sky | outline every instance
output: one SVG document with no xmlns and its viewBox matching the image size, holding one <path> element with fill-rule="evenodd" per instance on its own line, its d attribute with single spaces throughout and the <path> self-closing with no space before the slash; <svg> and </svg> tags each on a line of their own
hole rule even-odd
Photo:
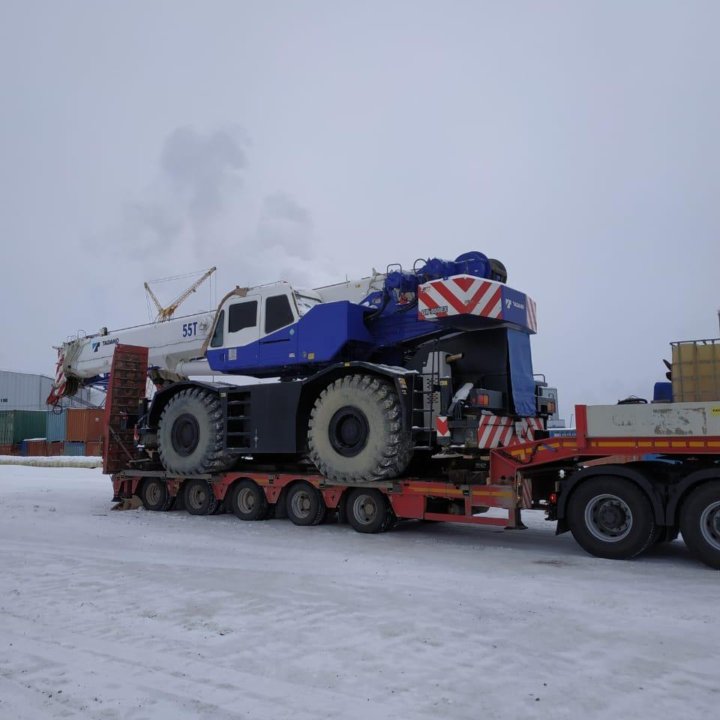
<svg viewBox="0 0 720 720">
<path fill-rule="evenodd" d="M 720 242 L 720 43 L 720 3 L 690 1 L 382 2 L 129 0 L 125 2 L 5 0 L 0 5 L 0 295 L 0 368 L 54 374 L 55 346 L 76 332 L 128 326 L 149 320 L 143 282 L 218 267 L 213 285 L 191 300 L 206 307 L 231 288 L 284 279 L 309 288 L 365 275 L 398 262 L 408 269 L 417 258 L 449 258 L 473 249 L 504 261 L 509 284 L 536 299 L 539 329 L 532 342 L 535 370 L 558 388 L 563 415 L 570 421 L 575 403 L 612 403 L 631 394 L 650 398 L 674 340 L 718 337 Z M 152 286 L 169 303 L 184 281 Z"/>
</svg>

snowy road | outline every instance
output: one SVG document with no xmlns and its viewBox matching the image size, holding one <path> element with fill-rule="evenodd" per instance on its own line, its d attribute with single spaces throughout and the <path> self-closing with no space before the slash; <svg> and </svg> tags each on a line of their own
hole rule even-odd
<svg viewBox="0 0 720 720">
<path fill-rule="evenodd" d="M 364 536 L 338 524 L 300 529 L 284 519 L 245 524 L 231 516 L 193 517 L 181 512 L 110 511 L 111 483 L 96 470 L 1 466 L 0 477 L 0 718 L 11 720 L 48 718 L 121 719 L 248 718 L 256 720 L 347 718 L 360 720 L 420 718 L 584 718 L 695 718 L 715 716 L 720 698 L 720 673 L 717 662 L 720 633 L 716 611 L 720 574 L 692 561 L 681 542 L 658 548 L 638 561 L 624 563 L 590 558 L 567 535 L 557 538 L 541 516 L 526 514 L 529 530 L 513 532 L 474 527 L 411 523 L 384 535 Z"/>
</svg>

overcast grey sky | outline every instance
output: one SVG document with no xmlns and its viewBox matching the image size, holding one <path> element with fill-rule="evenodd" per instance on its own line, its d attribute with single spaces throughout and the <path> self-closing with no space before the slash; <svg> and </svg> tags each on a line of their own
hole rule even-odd
<svg viewBox="0 0 720 720">
<path fill-rule="evenodd" d="M 718 336 L 720 250 L 720 42 L 720 2 L 580 2 L 219 2 L 3 1 L 0 5 L 0 233 L 2 252 L 0 367 L 52 374 L 55 345 L 73 332 L 147 321 L 143 281 L 218 265 L 217 291 L 284 278 L 311 287 L 431 256 L 451 258 L 473 248 L 504 261 L 511 285 L 533 296 L 538 304 L 539 333 L 533 340 L 535 368 L 558 386 L 566 416 L 574 402 L 611 402 L 630 394 L 649 396 L 672 340 Z"/>
</svg>

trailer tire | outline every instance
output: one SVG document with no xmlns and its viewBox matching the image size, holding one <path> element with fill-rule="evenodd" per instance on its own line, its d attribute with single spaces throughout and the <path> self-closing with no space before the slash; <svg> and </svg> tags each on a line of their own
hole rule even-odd
<svg viewBox="0 0 720 720">
<path fill-rule="evenodd" d="M 183 490 L 184 502 L 187 512 L 192 515 L 210 515 L 214 514 L 218 507 L 219 503 L 210 484 L 206 480 L 200 479 L 192 479 L 185 482 Z"/>
<path fill-rule="evenodd" d="M 220 472 L 228 468 L 232 461 L 224 453 L 224 436 L 225 426 L 221 404 L 217 395 L 199 388 L 186 388 L 170 398 L 159 419 L 157 439 L 159 455 L 163 466 L 168 472 L 186 475 Z"/>
<path fill-rule="evenodd" d="M 301 482 L 289 487 L 286 496 L 286 510 L 287 516 L 296 526 L 308 526 L 320 524 L 325 516 L 326 508 L 322 495 L 315 487 L 305 482 Z"/>
<path fill-rule="evenodd" d="M 402 429 L 401 402 L 395 389 L 389 382 L 370 375 L 355 374 L 339 378 L 325 388 L 318 396 L 311 411 L 308 428 L 308 442 L 310 459 L 324 476 L 335 482 L 357 483 L 396 477 L 405 470 L 412 456 L 411 435 Z"/>
<path fill-rule="evenodd" d="M 228 504 L 229 508 L 237 518 L 246 521 L 262 520 L 268 515 L 268 505 L 266 496 L 264 490 L 251 480 L 247 479 L 239 482 L 233 487 L 228 499 Z"/>
<path fill-rule="evenodd" d="M 692 553 L 704 563 L 712 568 L 720 569 L 720 481 L 710 481 L 695 488 L 684 503 L 680 515 L 680 529 L 685 543 Z"/>
<path fill-rule="evenodd" d="M 632 559 L 647 549 L 655 537 L 655 522 L 651 503 L 645 493 L 636 485 L 630 481 L 610 476 L 597 476 L 584 481 L 573 491 L 568 501 L 567 519 L 569 527 L 575 539 L 582 548 L 593 556 L 611 559 Z"/>
<path fill-rule="evenodd" d="M 163 511 L 168 510 L 173 500 L 168 491 L 166 483 L 157 478 L 147 478 L 143 480 L 140 492 L 140 497 L 144 508 L 149 511 Z"/>
<path fill-rule="evenodd" d="M 383 532 L 391 527 L 393 520 L 393 512 L 385 495 L 376 489 L 356 488 L 349 493 L 345 506 L 345 512 L 349 523 L 357 532 L 368 533 L 376 533 Z"/>
</svg>

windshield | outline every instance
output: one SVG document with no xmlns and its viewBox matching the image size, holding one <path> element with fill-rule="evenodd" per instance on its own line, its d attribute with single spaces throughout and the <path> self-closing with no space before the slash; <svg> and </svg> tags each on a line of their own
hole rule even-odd
<svg viewBox="0 0 720 720">
<path fill-rule="evenodd" d="M 294 292 L 294 295 L 298 310 L 298 312 L 301 317 L 307 313 L 312 307 L 321 303 L 319 298 L 297 292 Z"/>
</svg>

